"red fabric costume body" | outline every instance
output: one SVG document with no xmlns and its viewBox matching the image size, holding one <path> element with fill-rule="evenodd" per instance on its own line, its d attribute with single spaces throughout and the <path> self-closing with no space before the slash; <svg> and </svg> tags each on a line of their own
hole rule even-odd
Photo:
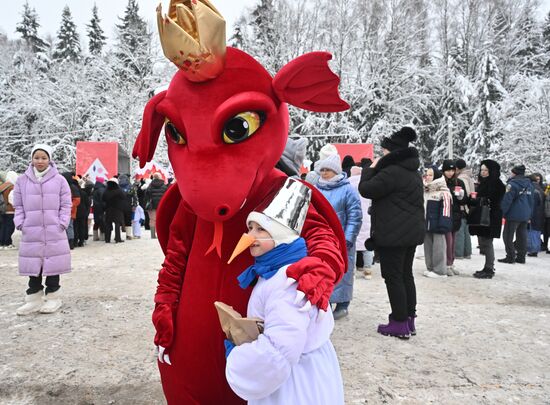
<svg viewBox="0 0 550 405">
<path fill-rule="evenodd" d="M 166 257 L 159 275 L 153 319 L 157 330 L 156 344 L 167 347 L 172 365 L 159 363 L 164 392 L 169 404 L 241 404 L 245 403 L 230 390 L 225 378 L 224 338 L 213 303 L 220 300 L 232 306 L 244 315 L 252 288 L 241 290 L 236 277 L 253 261 L 249 255 L 240 255 L 228 266 L 227 261 L 240 237 L 246 230 L 245 220 L 251 211 L 267 204 L 282 185 L 286 176 L 273 168 L 283 152 L 288 132 L 288 110 L 283 100 L 317 111 L 339 111 L 347 106 L 335 94 L 338 82 L 325 64 L 330 55 L 321 53 L 304 55 L 295 65 L 295 69 L 288 65 L 274 79 L 252 58 L 243 52 L 228 47 L 225 68 L 222 74 L 213 80 L 198 83 L 189 81 L 179 72 L 175 75 L 168 90 L 154 97 L 146 106 L 142 129 L 134 147 L 134 156 L 139 156 L 142 166 L 152 158 L 159 134 L 166 120 L 170 121 L 184 141 L 177 143 L 168 138 L 170 158 L 177 182 L 164 197 L 158 209 L 157 226 L 160 241 Z M 314 189 L 313 198 L 302 233 L 307 243 L 309 256 L 289 268 L 288 275 L 299 280 L 299 288 L 313 304 L 326 308 L 331 291 L 345 271 L 345 241 L 341 226 L 331 205 Z M 265 118 L 260 128 L 245 141 L 229 144 L 223 141 L 224 124 L 235 115 L 245 111 L 262 112 Z"/>
</svg>

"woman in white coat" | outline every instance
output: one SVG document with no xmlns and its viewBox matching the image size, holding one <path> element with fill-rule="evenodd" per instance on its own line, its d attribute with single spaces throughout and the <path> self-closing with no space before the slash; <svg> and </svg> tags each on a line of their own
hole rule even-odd
<svg viewBox="0 0 550 405">
<path fill-rule="evenodd" d="M 365 242 L 370 236 L 371 224 L 370 215 L 368 211 L 371 204 L 371 200 L 360 196 L 361 208 L 363 216 L 362 224 L 357 237 L 356 242 L 357 260 L 356 267 L 359 274 L 364 274 L 365 279 L 372 279 L 372 268 L 374 256 L 374 252 L 366 249 Z M 362 168 L 354 165 L 351 169 L 351 175 L 349 179 L 350 184 L 357 190 L 361 176 Z"/>
</svg>

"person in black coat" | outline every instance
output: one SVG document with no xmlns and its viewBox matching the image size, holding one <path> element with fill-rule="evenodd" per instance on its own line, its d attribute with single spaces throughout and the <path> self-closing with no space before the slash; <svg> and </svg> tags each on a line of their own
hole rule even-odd
<svg viewBox="0 0 550 405">
<path fill-rule="evenodd" d="M 415 334 L 416 300 L 416 291 L 412 268 L 416 246 L 423 243 L 425 234 L 424 202 L 423 195 L 423 181 L 418 171 L 420 164 L 418 150 L 407 145 L 416 139 L 416 132 L 411 127 L 404 127 L 389 137 L 385 137 L 381 144 L 384 156 L 374 161 L 371 167 L 363 170 L 359 188 L 360 195 L 372 200 L 371 212 L 371 239 L 366 242 L 374 245 L 380 256 L 381 273 L 386 285 L 392 312 L 389 317 L 389 323 L 378 327 L 378 333 L 406 339 Z"/>
<path fill-rule="evenodd" d="M 455 244 L 456 234 L 462 224 L 462 219 L 463 213 L 462 206 L 467 204 L 467 199 L 466 188 L 463 181 L 456 177 L 456 166 L 454 160 L 444 160 L 442 167 L 442 171 L 447 185 L 453 198 L 452 205 L 453 226 L 452 231 L 445 234 L 447 250 L 447 276 L 459 275 L 459 271 L 454 267 L 455 253 Z"/>
<path fill-rule="evenodd" d="M 103 193 L 105 192 L 106 188 L 103 177 L 97 177 L 94 187 L 92 197 L 93 217 L 94 221 L 93 230 L 93 240 L 96 241 L 103 240 L 105 231 L 104 220 L 104 213 L 105 209 L 103 199 Z"/>
<path fill-rule="evenodd" d="M 154 173 L 153 178 L 146 191 L 146 203 L 149 214 L 149 221 L 151 236 L 152 239 L 156 238 L 156 210 L 163 196 L 167 189 L 167 187 L 159 173 Z"/>
<path fill-rule="evenodd" d="M 75 241 L 76 245 L 80 247 L 84 246 L 84 242 L 88 237 L 88 215 L 89 215 L 92 198 L 93 186 L 90 182 L 89 184 L 84 184 L 84 187 L 80 187 L 80 203 L 77 208 L 76 214 L 75 227 Z"/>
<path fill-rule="evenodd" d="M 471 196 L 469 200 L 470 210 L 468 221 L 470 235 L 478 235 L 478 242 L 481 254 L 485 256 L 485 264 L 483 269 L 474 273 L 474 278 L 491 279 L 494 275 L 494 262 L 495 260 L 493 242 L 494 238 L 500 238 L 501 234 L 503 213 L 501 207 L 501 202 L 505 192 L 505 186 L 500 179 L 500 165 L 496 162 L 489 159 L 481 161 L 478 179 L 477 195 Z M 480 226 L 481 212 L 480 206 L 482 202 L 487 202 L 490 209 L 490 219 L 489 226 Z"/>
<path fill-rule="evenodd" d="M 115 236 L 115 242 L 118 243 L 124 242 L 121 238 L 121 229 L 124 225 L 124 212 L 127 203 L 125 194 L 120 188 L 118 184 L 118 179 L 112 178 L 107 183 L 107 187 L 102 198 L 105 205 L 105 242 L 110 243 L 111 232 L 113 228 L 113 224 L 114 222 Z"/>
<path fill-rule="evenodd" d="M 350 155 L 345 155 L 341 163 L 342 171 L 346 173 L 348 178 L 351 177 L 351 168 L 356 165 L 355 164 L 353 157 Z"/>
</svg>

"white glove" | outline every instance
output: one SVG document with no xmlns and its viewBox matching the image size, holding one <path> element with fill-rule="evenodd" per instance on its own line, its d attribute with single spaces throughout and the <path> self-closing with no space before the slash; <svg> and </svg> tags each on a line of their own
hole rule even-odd
<svg viewBox="0 0 550 405">
<path fill-rule="evenodd" d="M 166 348 L 162 346 L 155 346 L 155 357 L 157 357 L 158 361 L 162 363 L 166 363 L 171 366 L 171 362 L 168 354 L 164 354 Z"/>
<path fill-rule="evenodd" d="M 462 200 L 465 194 L 464 190 L 462 188 L 459 192 L 455 192 L 456 197 L 460 200 Z"/>
</svg>

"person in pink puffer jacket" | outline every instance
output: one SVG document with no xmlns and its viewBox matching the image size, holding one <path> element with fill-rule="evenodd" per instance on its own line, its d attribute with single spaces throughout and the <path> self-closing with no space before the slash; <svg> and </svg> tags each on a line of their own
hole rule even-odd
<svg viewBox="0 0 550 405">
<path fill-rule="evenodd" d="M 25 299 L 25 304 L 17 309 L 17 315 L 25 315 L 35 312 L 52 313 L 58 310 L 61 305 L 59 280 L 61 274 L 71 272 L 71 258 L 67 236 L 65 231 L 69 224 L 72 204 L 71 199 L 71 192 L 67 181 L 59 174 L 55 164 L 51 160 L 52 148 L 44 144 L 38 144 L 33 147 L 31 154 L 32 161 L 25 173 L 18 178 L 14 190 L 14 201 L 15 211 L 14 222 L 16 229 L 23 231 L 19 251 L 19 275 L 30 277 Z M 42 276 L 46 277 L 45 283 L 46 287 L 45 292 L 42 283 Z"/>
</svg>

